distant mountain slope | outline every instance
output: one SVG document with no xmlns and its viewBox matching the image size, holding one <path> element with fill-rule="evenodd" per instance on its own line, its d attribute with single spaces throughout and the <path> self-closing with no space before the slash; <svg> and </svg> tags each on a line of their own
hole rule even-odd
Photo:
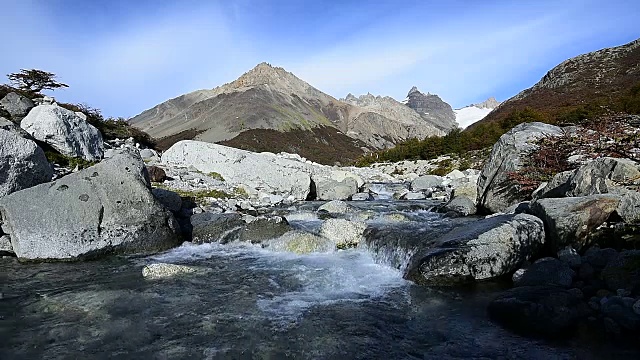
<svg viewBox="0 0 640 360">
<path fill-rule="evenodd" d="M 500 105 L 500 103 L 493 96 L 485 101 L 477 104 L 473 104 L 463 108 L 454 110 L 456 117 L 456 121 L 462 129 L 463 129 L 481 120 L 489 114 L 489 113 Z"/>
<path fill-rule="evenodd" d="M 564 114 L 581 106 L 593 104 L 601 104 L 605 105 L 616 104 L 622 97 L 626 96 L 633 86 L 640 84 L 640 39 L 621 46 L 608 48 L 578 56 L 567 60 L 552 69 L 537 83 L 532 87 L 521 92 L 503 103 L 479 123 L 492 122 L 502 120 L 515 110 L 521 110 L 527 107 L 532 108 L 552 118 Z"/>
<path fill-rule="evenodd" d="M 390 98 L 385 98 L 382 105 L 360 106 L 356 102 L 340 101 L 324 93 L 281 68 L 261 63 L 234 81 L 211 90 L 202 90 L 183 95 L 158 105 L 131 119 L 132 125 L 145 131 L 157 139 L 165 146 L 170 146 L 174 140 L 190 138 L 210 142 L 230 141 L 249 130 L 273 130 L 281 132 L 298 131 L 311 131 L 320 128 L 334 128 L 341 133 L 359 141 L 353 150 L 362 151 L 361 146 L 373 149 L 389 147 L 400 141 L 414 137 L 421 138 L 432 135 L 444 135 L 450 119 L 439 124 L 437 120 L 426 121 L 412 110 Z M 295 137 L 286 136 L 281 139 L 313 138 L 299 135 Z M 245 136 L 232 143 L 237 144 L 252 137 Z M 260 148 L 268 149 L 270 145 L 263 141 Z M 281 148 L 282 144 L 273 143 L 273 149 Z M 338 137 L 325 137 L 325 141 Z"/>
</svg>

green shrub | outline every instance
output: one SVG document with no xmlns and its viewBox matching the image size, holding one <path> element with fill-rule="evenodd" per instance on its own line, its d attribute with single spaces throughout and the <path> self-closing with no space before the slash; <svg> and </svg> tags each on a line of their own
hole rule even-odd
<svg viewBox="0 0 640 360">
<path fill-rule="evenodd" d="M 210 177 L 217 180 L 221 181 L 225 181 L 225 180 L 222 175 L 216 172 L 211 172 L 208 174 L 206 174 Z"/>
<path fill-rule="evenodd" d="M 80 158 L 66 156 L 52 150 L 46 150 L 45 155 L 47 159 L 50 163 L 55 163 L 61 166 L 68 168 L 73 169 L 77 166 L 79 169 L 83 169 L 92 166 L 96 164 L 96 162 L 87 160 Z"/>
</svg>

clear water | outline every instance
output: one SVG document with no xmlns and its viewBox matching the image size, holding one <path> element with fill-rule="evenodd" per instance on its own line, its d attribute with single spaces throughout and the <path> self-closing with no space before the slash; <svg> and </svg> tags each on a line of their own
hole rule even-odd
<svg viewBox="0 0 640 360">
<path fill-rule="evenodd" d="M 520 337 L 490 322 L 486 314 L 486 306 L 502 287 L 496 283 L 469 290 L 439 290 L 420 287 L 403 280 L 401 271 L 380 263 L 374 250 L 360 249 L 302 256 L 268 251 L 257 246 L 205 244 L 183 246 L 155 256 L 140 258 L 119 257 L 84 263 L 19 264 L 13 259 L 0 259 L 0 291 L 4 294 L 0 304 L 0 359 L 67 359 L 71 358 L 168 359 L 477 359 L 565 359 L 640 358 L 635 349 L 624 349 L 593 341 L 551 342 Z M 209 271 L 167 279 L 151 280 L 141 277 L 142 266 L 153 261 L 192 265 Z M 421 217 L 422 228 L 448 221 L 432 214 L 404 209 L 410 216 Z M 370 221 L 375 226 L 391 226 L 378 218 Z"/>
</svg>

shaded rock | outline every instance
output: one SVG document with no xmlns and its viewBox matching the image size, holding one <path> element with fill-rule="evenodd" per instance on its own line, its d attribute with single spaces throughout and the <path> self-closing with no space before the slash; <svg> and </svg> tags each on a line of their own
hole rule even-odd
<svg viewBox="0 0 640 360">
<path fill-rule="evenodd" d="M 162 168 L 155 166 L 148 166 L 147 169 L 149 176 L 150 181 L 160 183 L 164 182 L 167 178 L 166 173 Z"/>
<path fill-rule="evenodd" d="M 3 117 L 0 117 L 0 130 L 5 130 L 13 133 L 19 136 L 30 140 L 32 139 L 30 135 L 14 123 L 7 119 Z"/>
<path fill-rule="evenodd" d="M 279 237 L 293 229 L 285 218 L 278 216 L 267 217 L 261 216 L 252 220 L 252 221 L 245 225 L 240 234 L 239 241 L 249 241 L 252 243 L 259 243 L 266 240 Z"/>
<path fill-rule="evenodd" d="M 476 206 L 475 202 L 468 198 L 463 196 L 459 196 L 454 198 L 446 204 L 443 208 L 446 211 L 452 211 L 461 216 L 467 216 L 472 215 L 476 213 Z"/>
<path fill-rule="evenodd" d="M 635 223 L 640 223 L 640 193 L 633 191 L 629 191 L 623 195 L 618 206 L 616 210 L 617 214 L 621 217 L 624 222 L 632 224 Z"/>
<path fill-rule="evenodd" d="M 634 294 L 640 294 L 640 250 L 634 250 L 630 251 L 625 251 L 620 253 L 616 253 L 614 257 L 612 255 L 601 273 L 601 277 L 609 290 L 616 291 L 619 289 L 625 289 L 629 290 Z"/>
<path fill-rule="evenodd" d="M 226 213 L 222 214 L 207 212 L 202 213 L 191 216 L 192 234 L 192 242 L 197 243 L 209 243 L 214 242 L 227 243 L 239 239 L 240 233 L 246 224 L 241 215 L 237 213 Z"/>
<path fill-rule="evenodd" d="M 150 191 L 143 162 L 137 153 L 125 151 L 110 159 L 52 182 L 40 185 L 0 198 L 0 212 L 4 221 L 11 229 L 11 237 L 14 250 L 18 258 L 33 259 L 76 259 L 116 253 L 151 253 L 168 249 L 180 243 L 180 239 L 176 234 L 178 226 L 173 215 L 158 202 Z"/>
<path fill-rule="evenodd" d="M 514 286 L 540 286 L 544 285 L 555 286 L 560 286 L 566 288 L 570 287 L 576 274 L 567 264 L 554 258 L 547 257 L 540 259 L 525 269 L 524 273 L 514 282 Z"/>
<path fill-rule="evenodd" d="M 495 321 L 508 328 L 521 333 L 546 337 L 569 336 L 573 328 L 581 317 L 585 316 L 589 311 L 585 306 L 581 306 L 581 299 L 573 292 L 556 286 L 522 286 L 505 291 L 489 304 L 488 311 L 491 318 Z"/>
<path fill-rule="evenodd" d="M 316 200 L 346 200 L 358 192 L 358 188 L 356 180 L 352 178 L 346 178 L 341 181 L 337 181 L 329 179 L 324 179 L 314 180 L 316 192 Z"/>
<path fill-rule="evenodd" d="M 0 255 L 13 255 L 15 254 L 11 243 L 11 239 L 9 235 L 2 235 L 4 236 L 0 236 Z"/>
<path fill-rule="evenodd" d="M 618 252 L 614 249 L 610 248 L 606 248 L 602 249 L 597 246 L 591 246 L 585 253 L 583 257 L 583 262 L 586 262 L 593 266 L 593 267 L 601 269 L 609 263 L 613 259 L 618 256 Z"/>
<path fill-rule="evenodd" d="M 601 305 L 600 310 L 603 315 L 613 320 L 613 321 L 624 329 L 631 331 L 640 330 L 640 315 L 634 312 L 633 308 L 634 298 L 627 298 L 630 300 L 617 296 L 612 296 L 605 303 Z"/>
<path fill-rule="evenodd" d="M 410 190 L 414 191 L 418 191 L 437 188 L 437 187 L 441 187 L 442 183 L 444 179 L 442 177 L 435 175 L 424 175 L 420 176 L 411 182 Z"/>
<path fill-rule="evenodd" d="M 568 265 L 572 268 L 577 268 L 581 266 L 582 260 L 580 256 L 574 248 L 569 246 L 559 250 L 557 254 L 557 258 Z"/>
<path fill-rule="evenodd" d="M 532 194 L 533 200 L 545 198 L 555 198 L 564 197 L 569 190 L 569 185 L 568 181 L 574 173 L 574 171 L 565 171 L 557 174 L 548 182 L 542 186 Z"/>
<path fill-rule="evenodd" d="M 366 223 L 359 221 L 351 221 L 343 219 L 329 219 L 324 221 L 320 228 L 319 234 L 331 240 L 339 247 L 348 247 L 357 246 L 363 238 L 363 234 L 366 228 Z"/>
<path fill-rule="evenodd" d="M 198 273 L 198 269 L 194 267 L 182 265 L 163 263 L 155 263 L 144 266 L 142 270 L 142 274 L 144 278 L 154 279 L 172 277 L 179 275 Z"/>
<path fill-rule="evenodd" d="M 543 220 L 548 237 L 548 242 L 552 251 L 556 251 L 561 248 L 569 246 L 579 250 L 588 245 L 589 240 L 588 235 L 596 228 L 606 221 L 619 204 L 620 197 L 615 195 L 601 194 L 581 197 L 550 199 L 541 199 L 530 203 L 531 212 Z"/>
<path fill-rule="evenodd" d="M 228 184 L 244 184 L 252 188 L 259 188 L 268 193 L 279 193 L 293 196 L 296 200 L 306 200 L 311 190 L 311 178 L 309 173 L 304 170 L 304 163 L 292 160 L 284 159 L 268 153 L 253 153 L 248 151 L 236 149 L 220 145 L 196 141 L 180 141 L 162 154 L 162 163 L 184 166 L 193 166 L 198 170 L 204 173 L 218 172 Z"/>
<path fill-rule="evenodd" d="M 29 110 L 30 110 L 34 107 L 34 103 L 28 98 L 22 95 L 18 94 L 14 92 L 9 92 L 5 97 L 0 100 L 0 106 L 11 115 L 12 118 L 17 119 L 21 119 L 28 114 Z M 20 121 L 15 121 L 18 123 Z"/>
<path fill-rule="evenodd" d="M 515 270 L 525 261 L 529 259 L 543 246 L 545 239 L 544 228 L 541 220 L 531 215 L 519 214 L 515 215 L 500 215 L 468 223 L 455 229 L 431 242 L 425 241 L 425 248 L 414 255 L 405 275 L 406 278 L 420 284 L 431 285 L 449 285 L 465 281 L 489 279 L 507 274 Z"/>
<path fill-rule="evenodd" d="M 485 164 L 478 180 L 478 207 L 493 213 L 502 211 L 508 207 L 524 200 L 527 194 L 523 194 L 516 183 L 509 178 L 509 173 L 517 171 L 521 168 L 523 162 L 538 146 L 532 143 L 543 137 L 560 135 L 563 131 L 558 127 L 537 122 L 532 123 L 525 123 L 518 125 L 503 135 L 494 145 L 489 159 Z"/>
<path fill-rule="evenodd" d="M 71 111 L 56 105 L 39 105 L 31 110 L 27 116 L 21 121 L 21 128 L 38 140 L 46 143 L 64 155 L 72 157 L 79 157 L 91 161 L 96 161 L 102 159 L 104 152 L 104 147 L 101 133 L 94 127 Z"/>
<path fill-rule="evenodd" d="M 25 139 L 12 132 L 0 129 L 0 198 L 11 193 L 37 185 L 51 180 L 53 175 L 53 171 L 42 149 L 36 145 L 33 141 Z"/>
<path fill-rule="evenodd" d="M 275 251 L 285 251 L 300 254 L 304 254 L 316 252 L 330 252 L 336 250 L 336 244 L 331 240 L 311 233 L 295 230 L 297 231 L 290 231 L 276 239 L 271 240 L 266 243 L 267 249 Z"/>
<path fill-rule="evenodd" d="M 506 214 L 519 214 L 521 213 L 530 214 L 530 203 L 529 201 L 525 201 L 510 206 L 503 211 Z"/>
<path fill-rule="evenodd" d="M 182 200 L 179 194 L 172 191 L 159 188 L 153 188 L 152 192 L 156 199 L 169 210 L 175 213 L 180 211 L 182 207 Z"/>
</svg>

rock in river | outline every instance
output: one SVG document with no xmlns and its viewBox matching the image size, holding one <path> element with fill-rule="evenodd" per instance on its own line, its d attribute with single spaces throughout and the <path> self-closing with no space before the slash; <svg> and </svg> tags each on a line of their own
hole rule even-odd
<svg viewBox="0 0 640 360">
<path fill-rule="evenodd" d="M 450 285 L 461 282 L 494 278 L 515 271 L 521 263 L 529 259 L 541 248 L 545 241 L 544 228 L 541 220 L 533 216 L 524 214 L 501 215 L 465 224 L 445 234 L 432 242 L 425 241 L 423 250 L 417 252 L 413 257 L 405 275 L 407 279 L 426 285 Z"/>
<path fill-rule="evenodd" d="M 177 224 L 172 214 L 156 200 L 151 192 L 142 159 L 134 151 L 125 151 L 96 165 L 57 180 L 11 194 L 0 199 L 0 214 L 5 226 L 9 227 L 14 251 L 19 258 L 30 259 L 61 259 L 70 260 L 114 253 L 152 253 L 170 248 L 180 243 L 177 232 Z"/>
</svg>

